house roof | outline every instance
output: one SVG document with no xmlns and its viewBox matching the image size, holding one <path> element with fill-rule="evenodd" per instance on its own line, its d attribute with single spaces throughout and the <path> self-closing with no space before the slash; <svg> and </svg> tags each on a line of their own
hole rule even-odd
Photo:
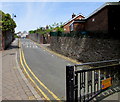
<svg viewBox="0 0 120 102">
<path fill-rule="evenodd" d="M 85 22 L 85 19 L 77 19 L 73 21 L 73 23 L 80 22 Z"/>
<path fill-rule="evenodd" d="M 86 19 L 90 18 L 92 16 L 104 8 L 105 7 L 110 5 L 120 5 L 120 2 L 108 2 L 102 5 L 102 6 L 97 9 L 93 12 L 88 17 L 85 18 L 82 18 L 82 19 L 77 19 L 77 20 L 74 20 L 75 18 L 77 18 L 78 16 L 82 16 L 84 17 L 82 14 L 79 14 L 65 23 L 64 26 L 70 22 L 71 22 L 70 25 L 75 22 L 85 22 Z M 74 21 L 72 21 L 73 19 Z M 72 21 L 72 22 L 71 21 Z"/>
<path fill-rule="evenodd" d="M 111 5 L 120 5 L 120 2 L 108 2 L 104 4 L 93 12 L 87 17 L 84 19 L 87 19 L 91 17 L 91 16 L 95 14 L 101 10 L 105 7 Z"/>
<path fill-rule="evenodd" d="M 74 23 L 85 23 L 85 19 L 80 19 L 82 20 L 78 19 L 73 21 L 72 21 L 69 26 L 70 26 Z"/>
<path fill-rule="evenodd" d="M 85 17 L 81 14 L 76 15 L 74 18 L 73 18 L 69 20 L 66 22 L 65 22 L 64 26 L 73 20 L 79 16 L 81 16 Z"/>
</svg>

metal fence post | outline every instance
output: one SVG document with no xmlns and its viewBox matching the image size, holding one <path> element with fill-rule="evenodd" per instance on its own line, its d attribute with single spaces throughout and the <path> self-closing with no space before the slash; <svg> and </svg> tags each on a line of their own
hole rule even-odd
<svg viewBox="0 0 120 102">
<path fill-rule="evenodd" d="M 74 66 L 66 66 L 66 102 L 74 102 L 75 97 L 74 88 Z"/>
</svg>

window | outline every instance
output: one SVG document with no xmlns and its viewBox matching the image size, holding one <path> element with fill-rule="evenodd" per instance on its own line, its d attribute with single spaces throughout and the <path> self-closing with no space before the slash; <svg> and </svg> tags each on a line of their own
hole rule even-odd
<svg viewBox="0 0 120 102">
<path fill-rule="evenodd" d="M 74 29 L 73 22 L 70 26 L 70 31 L 73 31 Z"/>
<path fill-rule="evenodd" d="M 95 18 L 93 18 L 92 21 L 93 23 L 95 20 Z"/>
<path fill-rule="evenodd" d="M 66 31 L 66 28 L 64 28 L 64 31 Z"/>
</svg>

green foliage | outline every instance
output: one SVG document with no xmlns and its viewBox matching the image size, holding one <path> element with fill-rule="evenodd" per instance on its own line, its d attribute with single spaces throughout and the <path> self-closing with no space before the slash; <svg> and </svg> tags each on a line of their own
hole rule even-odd
<svg viewBox="0 0 120 102">
<path fill-rule="evenodd" d="M 46 32 L 45 28 L 44 27 L 40 27 L 39 29 L 38 27 L 36 31 L 35 29 L 35 33 L 41 34 L 45 34 Z"/>
<path fill-rule="evenodd" d="M 35 30 L 31 30 L 30 29 L 29 34 L 37 33 L 40 34 L 44 34 L 52 32 L 63 32 L 64 31 L 63 28 L 63 23 L 61 22 L 59 23 L 55 23 L 51 25 L 47 25 L 46 28 L 42 27 L 40 27 Z"/>
<path fill-rule="evenodd" d="M 16 25 L 15 21 L 11 18 L 10 14 L 6 14 L 0 10 L 0 30 L 5 31 L 9 31 L 14 32 L 14 27 L 15 29 Z"/>
<path fill-rule="evenodd" d="M 32 34 L 36 32 L 34 30 L 30 30 L 29 33 L 30 34 Z"/>
<path fill-rule="evenodd" d="M 15 34 L 14 34 L 14 38 L 20 38 Z"/>
<path fill-rule="evenodd" d="M 59 23 L 55 23 L 51 25 L 49 25 L 49 29 L 50 29 L 52 33 L 54 31 L 59 32 L 63 32 L 64 31 L 63 27 L 63 23 L 61 22 Z"/>
</svg>

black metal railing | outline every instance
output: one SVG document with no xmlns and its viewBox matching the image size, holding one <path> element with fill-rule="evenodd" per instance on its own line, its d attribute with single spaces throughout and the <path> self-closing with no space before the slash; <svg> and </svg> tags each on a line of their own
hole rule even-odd
<svg viewBox="0 0 120 102">
<path fill-rule="evenodd" d="M 66 66 L 66 98 L 67 102 L 88 102 L 92 100 L 102 92 L 111 87 L 115 86 L 120 85 L 120 60 L 116 59 L 118 60 L 113 60 L 105 61 L 95 62 L 85 63 L 77 65 L 71 66 Z"/>
</svg>

